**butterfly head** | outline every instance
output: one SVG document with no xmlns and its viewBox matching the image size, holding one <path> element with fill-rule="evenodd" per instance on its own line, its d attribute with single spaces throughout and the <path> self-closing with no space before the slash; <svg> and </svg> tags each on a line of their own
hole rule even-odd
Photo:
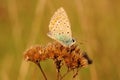
<svg viewBox="0 0 120 80">
<path fill-rule="evenodd" d="M 73 37 L 66 45 L 70 47 L 71 46 L 76 43 L 76 41 Z"/>
</svg>

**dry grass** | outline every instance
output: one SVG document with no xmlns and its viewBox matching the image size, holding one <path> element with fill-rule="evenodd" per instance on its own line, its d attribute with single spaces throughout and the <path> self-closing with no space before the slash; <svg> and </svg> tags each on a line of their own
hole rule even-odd
<svg viewBox="0 0 120 80">
<path fill-rule="evenodd" d="M 31 1 L 33 0 L 28 1 L 24 0 L 1 0 L 0 3 L 0 37 L 1 35 L 0 44 L 0 63 L 1 61 L 0 68 L 0 80 L 41 80 L 39 79 L 44 80 L 43 79 L 42 75 L 38 69 L 34 64 L 30 63 L 30 64 L 26 63 L 23 59 L 23 53 L 25 49 L 36 44 L 44 45 L 51 41 L 46 35 L 48 31 L 48 26 L 50 19 L 53 14 L 55 10 L 62 6 L 66 11 L 70 20 L 72 29 L 73 35 L 76 39 L 78 43 L 82 41 L 86 41 L 83 45 L 79 45 L 83 49 L 89 54 L 92 58 L 94 62 L 91 66 L 85 69 L 81 69 L 76 80 L 119 80 L 120 78 L 120 68 L 119 70 L 120 65 L 118 61 L 119 61 L 120 53 L 119 49 L 120 45 L 120 22 L 119 24 L 120 18 L 120 8 L 119 10 L 120 5 L 120 1 L 118 0 L 111 1 L 109 0 L 96 1 L 94 0 L 88 1 L 90 0 L 75 0 L 71 1 L 67 0 L 54 0 L 50 1 L 44 0 Z M 50 80 L 55 80 L 55 78 L 51 76 L 56 75 L 56 73 L 55 68 L 51 61 L 47 60 L 47 61 L 41 63 L 41 65 L 48 76 Z M 65 77 L 65 80 L 70 80 L 72 74 L 70 74 Z M 35 76 L 37 77 L 32 77 Z"/>
</svg>

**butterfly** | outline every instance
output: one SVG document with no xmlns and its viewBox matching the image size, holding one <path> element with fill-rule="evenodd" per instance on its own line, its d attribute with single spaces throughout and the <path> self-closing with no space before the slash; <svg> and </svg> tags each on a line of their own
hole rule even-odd
<svg viewBox="0 0 120 80">
<path fill-rule="evenodd" d="M 64 9 L 62 7 L 60 8 L 55 12 L 50 21 L 49 28 L 49 32 L 47 34 L 49 37 L 57 41 L 64 46 L 68 47 L 69 46 L 73 46 L 71 45 L 75 44 L 76 40 L 75 42 L 75 39 L 72 38 L 71 28 L 69 20 L 67 15 Z"/>
</svg>

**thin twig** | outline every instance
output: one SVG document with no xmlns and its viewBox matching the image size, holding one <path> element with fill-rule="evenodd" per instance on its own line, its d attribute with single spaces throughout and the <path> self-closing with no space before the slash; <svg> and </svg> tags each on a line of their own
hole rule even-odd
<svg viewBox="0 0 120 80">
<path fill-rule="evenodd" d="M 57 80 L 60 80 L 61 76 L 60 69 L 57 69 Z"/>
<path fill-rule="evenodd" d="M 60 75 L 61 64 L 61 60 L 57 60 L 56 58 L 55 62 L 57 71 L 57 80 L 60 80 L 61 74 Z"/>
<path fill-rule="evenodd" d="M 43 75 L 45 80 L 47 80 L 47 78 L 39 62 L 36 62 L 36 63 Z"/>
<path fill-rule="evenodd" d="M 78 75 L 79 69 L 77 67 L 77 70 L 73 76 L 73 78 L 74 78 Z"/>
<path fill-rule="evenodd" d="M 70 72 L 73 70 L 69 70 L 59 79 L 61 80 Z"/>
<path fill-rule="evenodd" d="M 60 73 L 59 69 L 57 72 L 57 80 L 59 80 L 61 76 Z"/>
</svg>

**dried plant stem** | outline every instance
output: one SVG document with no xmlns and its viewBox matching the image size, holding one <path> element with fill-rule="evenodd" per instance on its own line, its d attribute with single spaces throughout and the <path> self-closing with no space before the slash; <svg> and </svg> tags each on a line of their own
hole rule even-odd
<svg viewBox="0 0 120 80">
<path fill-rule="evenodd" d="M 73 78 L 74 78 L 78 75 L 79 69 L 77 67 L 77 70 L 73 76 Z"/>
<path fill-rule="evenodd" d="M 58 71 L 57 74 L 57 80 L 59 80 L 61 76 L 60 71 Z"/>
<path fill-rule="evenodd" d="M 60 69 L 57 69 L 57 80 L 61 80 L 61 76 L 62 78 L 60 71 Z"/>
<path fill-rule="evenodd" d="M 67 69 L 69 70 L 59 79 L 61 80 L 70 72 L 73 70 L 69 69 L 71 70 Z"/>
<path fill-rule="evenodd" d="M 57 80 L 60 80 L 61 74 L 60 75 L 61 64 L 61 60 L 57 60 L 56 58 L 55 62 L 57 70 Z"/>
<path fill-rule="evenodd" d="M 45 80 L 47 80 L 47 78 L 39 62 L 36 62 L 36 63 L 43 75 Z"/>
</svg>

